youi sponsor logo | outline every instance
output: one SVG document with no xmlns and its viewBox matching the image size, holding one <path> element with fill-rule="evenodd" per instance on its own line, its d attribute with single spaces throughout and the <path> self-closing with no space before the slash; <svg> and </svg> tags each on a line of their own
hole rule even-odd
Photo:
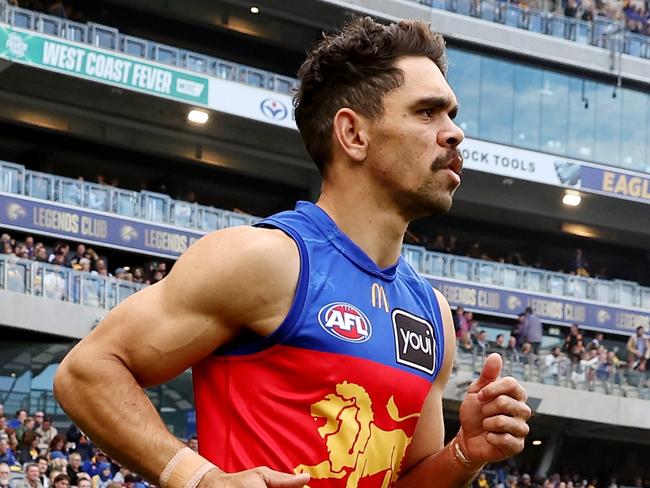
<svg viewBox="0 0 650 488">
<path fill-rule="evenodd" d="M 433 327 L 428 321 L 402 310 L 394 310 L 392 314 L 392 319 L 395 339 L 396 353 L 396 359 L 398 363 L 414 368 L 429 374 L 433 374 L 435 367 L 435 339 Z"/>
</svg>

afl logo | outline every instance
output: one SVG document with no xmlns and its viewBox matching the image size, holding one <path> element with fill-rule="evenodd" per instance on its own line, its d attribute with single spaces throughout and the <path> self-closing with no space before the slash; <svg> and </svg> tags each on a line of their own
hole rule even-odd
<svg viewBox="0 0 650 488">
<path fill-rule="evenodd" d="M 372 333 L 371 324 L 367 317 L 357 308 L 347 303 L 341 302 L 337 302 L 326 305 L 319 311 L 319 322 L 322 328 L 335 337 L 345 341 L 358 343 L 367 341 L 370 337 Z"/>
<path fill-rule="evenodd" d="M 260 107 L 261 111 L 267 118 L 278 121 L 283 120 L 287 117 L 288 111 L 285 105 L 281 102 L 275 99 L 267 98 L 261 102 Z"/>
</svg>

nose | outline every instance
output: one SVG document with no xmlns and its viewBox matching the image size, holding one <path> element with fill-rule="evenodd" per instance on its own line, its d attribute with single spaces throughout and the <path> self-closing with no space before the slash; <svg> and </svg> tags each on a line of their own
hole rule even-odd
<svg viewBox="0 0 650 488">
<path fill-rule="evenodd" d="M 463 130 L 457 125 L 456 125 L 452 119 L 448 119 L 448 123 L 438 134 L 438 144 L 442 147 L 450 148 L 454 148 L 458 146 L 463 140 L 465 136 Z"/>
</svg>

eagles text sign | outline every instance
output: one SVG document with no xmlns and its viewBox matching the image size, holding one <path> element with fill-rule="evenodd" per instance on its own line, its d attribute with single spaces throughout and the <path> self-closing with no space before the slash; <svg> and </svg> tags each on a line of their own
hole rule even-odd
<svg viewBox="0 0 650 488">
<path fill-rule="evenodd" d="M 544 322 L 568 325 L 575 323 L 596 329 L 610 330 L 618 332 L 631 333 L 639 326 L 650 327 L 650 313 L 636 309 L 612 306 L 591 302 L 501 288 L 478 285 L 460 281 L 428 276 L 429 282 L 443 294 L 452 306 L 460 306 L 490 315 L 515 316 L 529 306 Z"/>
<path fill-rule="evenodd" d="M 15 62 L 34 66 L 66 74 L 109 84 L 162 97 L 205 105 L 208 100 L 208 78 L 199 76 L 123 54 L 63 40 L 59 38 L 20 29 L 3 26 L 0 30 L 0 57 Z"/>
<path fill-rule="evenodd" d="M 87 211 L 56 203 L 43 201 L 15 195 L 0 193 L 0 226 L 41 234 L 49 235 L 63 239 L 70 239 L 170 258 L 177 258 L 194 242 L 201 237 L 203 233 L 184 230 L 100 212 Z"/>
</svg>

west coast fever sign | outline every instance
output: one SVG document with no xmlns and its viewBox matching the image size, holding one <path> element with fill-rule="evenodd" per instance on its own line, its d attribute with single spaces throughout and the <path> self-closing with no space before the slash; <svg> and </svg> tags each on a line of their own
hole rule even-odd
<svg viewBox="0 0 650 488">
<path fill-rule="evenodd" d="M 167 98 L 204 105 L 208 103 L 208 78 L 182 70 L 119 53 L 31 31 L 0 25 L 0 57 L 15 62 L 121 87 L 127 89 Z"/>
<path fill-rule="evenodd" d="M 609 330 L 628 334 L 640 326 L 650 329 L 650 312 L 644 312 L 637 309 L 605 305 L 600 303 L 583 300 L 561 298 L 554 296 L 492 286 L 486 286 L 449 279 L 427 276 L 428 281 L 444 295 L 452 306 L 459 306 L 491 315 L 514 317 L 529 305 L 543 322 L 564 325 L 575 323 L 594 329 Z"/>
<path fill-rule="evenodd" d="M 44 201 L 11 194 L 0 193 L 0 227 L 11 228 L 28 232 L 34 232 L 63 239 L 77 239 L 82 242 L 93 243 L 109 247 L 139 252 L 172 259 L 178 258 L 186 249 L 205 233 L 195 232 L 101 212 L 88 211 L 57 203 Z"/>
</svg>

